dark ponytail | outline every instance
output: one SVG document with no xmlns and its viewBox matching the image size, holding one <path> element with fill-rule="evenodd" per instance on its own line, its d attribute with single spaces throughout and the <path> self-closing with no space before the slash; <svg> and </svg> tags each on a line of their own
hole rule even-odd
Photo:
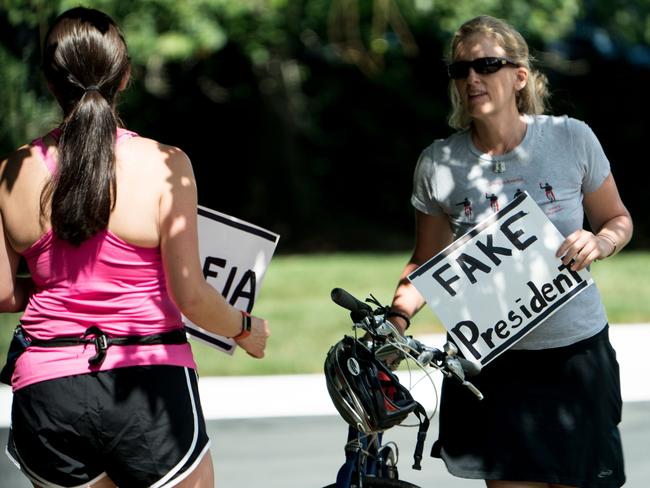
<svg viewBox="0 0 650 488">
<path fill-rule="evenodd" d="M 46 215 L 47 204 L 51 201 L 51 222 L 54 233 L 60 238 L 77 246 L 107 226 L 116 196 L 114 148 L 119 121 L 115 109 L 117 95 L 129 72 L 129 63 L 125 41 L 115 23 L 106 15 L 94 9 L 76 8 L 65 12 L 58 17 L 46 36 L 43 54 L 43 70 L 52 90 L 64 112 L 64 118 L 58 143 L 58 170 L 45 187 L 41 196 L 41 216 Z"/>
</svg>

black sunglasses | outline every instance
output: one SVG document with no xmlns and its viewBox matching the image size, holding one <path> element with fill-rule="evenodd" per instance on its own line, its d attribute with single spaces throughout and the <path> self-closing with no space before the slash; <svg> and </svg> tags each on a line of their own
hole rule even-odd
<svg viewBox="0 0 650 488">
<path fill-rule="evenodd" d="M 498 57 L 483 57 L 468 61 L 457 61 L 448 65 L 448 74 L 451 79 L 463 79 L 468 77 L 470 66 L 477 74 L 491 74 L 496 72 L 505 66 L 511 66 L 518 67 L 518 64 L 506 58 Z"/>
</svg>

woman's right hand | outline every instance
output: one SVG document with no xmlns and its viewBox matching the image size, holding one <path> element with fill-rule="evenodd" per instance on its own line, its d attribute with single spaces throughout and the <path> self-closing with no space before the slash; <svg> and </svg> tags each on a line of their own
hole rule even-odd
<svg viewBox="0 0 650 488">
<path fill-rule="evenodd" d="M 255 358 L 263 358 L 267 341 L 270 335 L 270 331 L 267 320 L 255 316 L 251 316 L 251 328 L 250 335 L 242 339 L 236 340 L 237 344 L 243 348 L 249 355 Z"/>
</svg>

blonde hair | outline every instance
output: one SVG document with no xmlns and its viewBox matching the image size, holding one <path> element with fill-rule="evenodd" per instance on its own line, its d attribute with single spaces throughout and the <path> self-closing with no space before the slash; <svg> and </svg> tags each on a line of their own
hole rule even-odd
<svg viewBox="0 0 650 488">
<path fill-rule="evenodd" d="M 485 15 L 482 15 L 465 22 L 455 33 L 451 41 L 448 62 L 452 62 L 459 44 L 472 35 L 479 34 L 489 37 L 497 42 L 506 51 L 506 56 L 520 66 L 528 70 L 528 83 L 517 93 L 516 100 L 518 111 L 523 114 L 541 114 L 545 112 L 547 99 L 549 95 L 547 86 L 548 80 L 544 74 L 532 68 L 532 57 L 525 39 L 518 31 L 504 20 Z M 461 97 L 456 87 L 454 80 L 450 80 L 449 90 L 452 108 L 448 121 L 450 126 L 456 129 L 464 129 L 470 126 L 471 119 L 462 103 Z"/>
</svg>

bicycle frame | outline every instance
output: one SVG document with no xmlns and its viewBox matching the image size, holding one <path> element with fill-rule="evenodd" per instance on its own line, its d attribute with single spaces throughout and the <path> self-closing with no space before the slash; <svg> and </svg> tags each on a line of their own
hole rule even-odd
<svg viewBox="0 0 650 488">
<path fill-rule="evenodd" d="M 398 473 L 396 464 L 395 455 L 390 445 L 381 445 L 383 433 L 364 434 L 350 426 L 348 430 L 348 439 L 345 447 L 346 461 L 337 472 L 336 484 L 337 488 L 347 488 L 354 484 L 359 487 L 361 482 L 359 478 L 370 476 L 387 479 L 398 479 Z"/>
</svg>

